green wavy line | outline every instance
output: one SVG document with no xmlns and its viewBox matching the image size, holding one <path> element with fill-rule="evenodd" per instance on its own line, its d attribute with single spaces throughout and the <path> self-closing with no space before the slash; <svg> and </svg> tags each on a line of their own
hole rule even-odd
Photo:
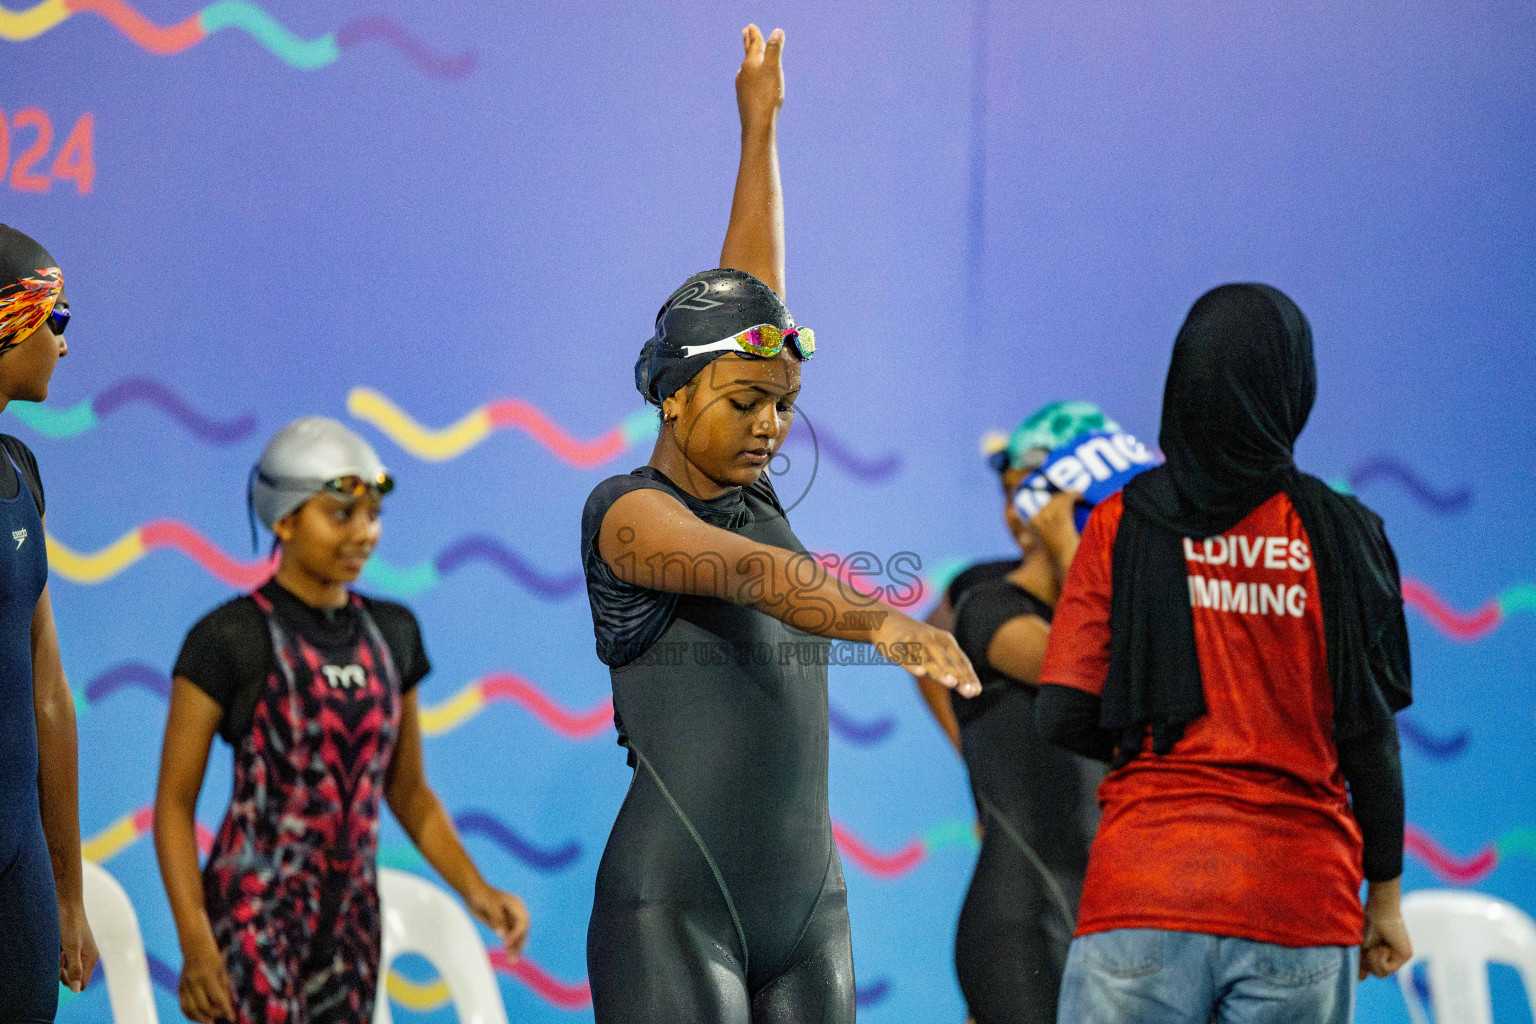
<svg viewBox="0 0 1536 1024">
<path fill-rule="evenodd" d="M 1512 830 L 1500 839 L 1494 846 L 1501 858 L 1517 853 L 1532 855 L 1536 855 L 1536 828 L 1526 827 L 1519 827 Z"/>
<path fill-rule="evenodd" d="M 332 32 L 313 40 L 304 40 L 293 34 L 265 11 L 246 0 L 218 0 L 198 14 L 200 28 L 209 35 L 226 28 L 238 28 L 248 33 L 267 49 L 290 66 L 305 70 L 315 69 L 331 64 L 339 58 L 340 50 Z"/>
<path fill-rule="evenodd" d="M 430 561 L 407 567 L 395 567 L 375 558 L 366 562 L 360 578 L 363 582 L 398 597 L 411 597 L 420 595 L 434 588 L 440 580 L 437 570 Z"/>
<path fill-rule="evenodd" d="M 1502 614 L 1507 616 L 1515 612 L 1536 613 L 1536 585 L 1526 584 L 1521 584 L 1512 587 L 1504 592 L 1499 599 L 1499 607 Z"/>
<path fill-rule="evenodd" d="M 961 820 L 942 823 L 933 827 L 923 835 L 923 844 L 930 852 L 947 846 L 974 847 L 979 844 L 976 837 L 974 823 Z"/>
<path fill-rule="evenodd" d="M 627 444 L 633 445 L 655 436 L 659 430 L 659 419 L 654 408 L 648 407 L 633 413 L 626 417 L 621 426 L 621 432 Z"/>
<path fill-rule="evenodd" d="M 929 579 L 933 592 L 940 595 L 944 593 L 957 575 L 966 568 L 969 563 L 967 559 L 959 558 L 941 560 L 931 572 Z"/>
<path fill-rule="evenodd" d="M 43 435 L 53 439 L 71 439 L 95 427 L 98 421 L 91 400 L 87 399 L 65 410 L 54 409 L 32 402 L 12 402 L 7 408 L 25 425 Z"/>
</svg>

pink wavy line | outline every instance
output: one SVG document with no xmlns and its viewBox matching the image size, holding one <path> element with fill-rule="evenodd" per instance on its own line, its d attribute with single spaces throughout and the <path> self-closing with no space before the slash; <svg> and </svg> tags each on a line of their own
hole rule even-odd
<svg viewBox="0 0 1536 1024">
<path fill-rule="evenodd" d="M 527 986 L 543 999 L 559 1008 L 567 1010 L 579 1010 L 591 1006 L 591 986 L 585 979 L 579 983 L 567 983 L 553 977 L 524 956 L 514 962 L 509 960 L 504 950 L 497 949 L 490 952 L 490 958 L 495 969 L 512 976 Z"/>
<path fill-rule="evenodd" d="M 486 700 L 504 699 L 517 703 L 536 716 L 542 723 L 563 736 L 570 738 L 587 738 L 606 730 L 612 722 L 613 710 L 611 698 L 605 699 L 589 711 L 574 714 L 556 703 L 531 682 L 510 672 L 500 672 L 486 676 L 481 682 L 481 693 Z"/>
<path fill-rule="evenodd" d="M 868 846 L 846 826 L 834 821 L 832 826 L 835 840 L 840 850 L 864 870 L 881 879 L 899 876 L 915 868 L 926 857 L 922 839 L 913 839 L 894 854 L 882 854 Z"/>
<path fill-rule="evenodd" d="M 1456 857 L 1447 851 L 1425 833 L 1411 824 L 1405 828 L 1405 849 L 1423 860 L 1432 871 L 1443 879 L 1458 884 L 1469 884 L 1477 882 L 1488 876 L 1498 865 L 1498 854 L 1495 848 L 1489 847 L 1464 859 Z"/>
<path fill-rule="evenodd" d="M 899 603 L 890 596 L 897 587 L 894 583 L 881 585 L 873 575 L 861 572 L 855 576 L 849 574 L 844 556 L 835 552 L 824 552 L 812 555 L 824 569 L 847 585 L 848 593 L 880 599 L 900 609 L 910 609 L 922 603 L 929 593 L 929 583 L 923 579 L 913 579 L 902 585 L 913 590 L 911 598 Z"/>
<path fill-rule="evenodd" d="M 1499 625 L 1503 618 L 1501 609 L 1496 598 L 1470 613 L 1461 612 L 1447 605 L 1427 584 L 1406 577 L 1401 580 L 1404 602 L 1424 615 L 1438 628 L 1458 640 L 1471 641 L 1486 635 Z"/>
<path fill-rule="evenodd" d="M 579 468 L 592 468 L 608 461 L 624 451 L 628 445 L 622 429 L 615 428 L 592 440 L 586 441 L 575 438 L 535 406 L 525 400 L 508 398 L 490 401 L 485 408 L 489 422 L 495 429 L 514 427 L 526 432 L 559 458 Z"/>
<path fill-rule="evenodd" d="M 264 559 L 251 562 L 241 562 L 229 556 L 191 527 L 174 520 L 156 520 L 143 525 L 139 531 L 141 541 L 146 549 L 171 547 L 181 551 L 223 582 L 238 589 L 253 589 L 266 581 L 275 570 L 276 559 Z"/>
<path fill-rule="evenodd" d="M 65 7 L 72 12 L 88 12 L 96 14 L 106 20 L 133 42 L 154 55 L 165 56 L 177 54 L 206 37 L 197 13 L 174 25 L 162 26 L 155 24 L 121 0 L 66 0 Z"/>
</svg>

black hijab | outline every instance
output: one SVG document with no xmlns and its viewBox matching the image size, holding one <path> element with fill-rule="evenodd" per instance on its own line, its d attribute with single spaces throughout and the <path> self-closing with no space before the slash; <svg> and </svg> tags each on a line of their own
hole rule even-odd
<svg viewBox="0 0 1536 1024">
<path fill-rule="evenodd" d="M 1333 690 L 1335 741 L 1346 741 L 1378 730 L 1411 701 L 1411 674 L 1397 563 L 1378 516 L 1352 497 L 1341 495 L 1293 464 L 1293 446 L 1311 411 L 1317 390 L 1310 326 L 1298 307 L 1280 291 L 1260 283 L 1219 286 L 1196 301 L 1177 337 L 1167 378 L 1159 440 L 1167 463 L 1135 477 L 1125 488 L 1123 515 L 1112 554 L 1111 654 L 1099 723 L 1117 738 L 1116 767 L 1136 757 L 1150 728 L 1155 753 L 1168 753 L 1190 722 L 1206 713 L 1195 640 L 1183 540 L 1223 534 L 1278 491 L 1287 493 L 1308 535 L 1318 577 L 1328 665 Z"/>
</svg>

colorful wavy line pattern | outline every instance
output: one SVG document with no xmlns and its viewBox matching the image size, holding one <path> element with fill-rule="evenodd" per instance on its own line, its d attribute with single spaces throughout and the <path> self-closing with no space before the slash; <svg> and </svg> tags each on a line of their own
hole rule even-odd
<svg viewBox="0 0 1536 1024">
<path fill-rule="evenodd" d="M 590 984 L 584 979 L 580 984 L 559 981 L 524 957 L 510 963 L 504 951 L 497 949 L 490 952 L 491 965 L 499 972 L 515 977 L 547 1002 L 561 1009 L 572 1011 L 587 1009 L 591 1004 Z M 446 984 L 439 979 L 418 983 L 393 970 L 387 979 L 387 992 L 392 1000 L 415 1012 L 431 1012 L 447 1004 L 450 997 Z M 867 985 L 857 986 L 856 999 L 859 1008 L 871 1007 L 884 1000 L 893 988 L 889 979 L 880 978 Z"/>
<path fill-rule="evenodd" d="M 833 822 L 834 838 L 842 854 L 867 873 L 879 879 L 892 879 L 908 873 L 924 861 L 930 854 L 947 847 L 978 848 L 974 822 L 957 820 L 939 824 L 890 854 L 875 850 L 845 825 L 837 821 Z"/>
<path fill-rule="evenodd" d="M 522 677 L 510 672 L 499 672 L 485 676 L 466 685 L 451 697 L 437 704 L 421 708 L 422 733 L 429 737 L 441 735 L 458 727 L 474 717 L 491 704 L 500 701 L 509 701 L 523 707 L 548 728 L 560 735 L 573 740 L 590 739 L 611 728 L 613 712 L 611 700 L 607 698 L 585 712 L 572 712 L 553 701 L 534 684 Z"/>
<path fill-rule="evenodd" d="M 1446 850 L 1428 834 L 1410 824 L 1405 831 L 1405 850 L 1419 859 L 1441 880 L 1460 885 L 1470 885 L 1481 881 L 1494 871 L 1503 860 L 1517 854 L 1536 857 L 1536 828 L 1520 827 L 1511 830 L 1492 844 L 1465 858 L 1457 857 Z"/>
<path fill-rule="evenodd" d="M 549 849 L 531 841 L 493 815 L 483 811 L 470 810 L 453 816 L 455 825 L 465 835 L 484 837 L 530 868 L 545 874 L 561 871 L 575 863 L 581 856 L 582 846 L 572 839 Z M 82 857 L 97 863 L 105 863 L 138 841 L 152 829 L 154 811 L 152 803 L 127 813 L 82 842 Z M 413 848 L 390 848 L 381 852 L 380 859 L 394 866 L 414 868 L 422 863 Z M 199 851 L 206 855 L 212 847 L 214 834 L 199 822 L 196 827 Z"/>
<path fill-rule="evenodd" d="M 517 429 L 528 435 L 563 463 L 579 469 L 591 469 L 610 461 L 629 449 L 656 436 L 658 425 L 655 410 L 641 409 L 627 416 L 619 425 L 593 439 L 577 439 L 530 402 L 513 398 L 497 399 L 480 406 L 445 428 L 426 427 L 377 389 L 357 387 L 348 392 L 348 413 L 375 426 L 408 453 L 425 461 L 446 461 L 459 457 L 500 430 Z M 860 455 L 823 429 L 814 434 L 821 453 L 849 474 L 870 483 L 889 478 L 900 470 L 901 458 L 895 453 L 870 458 Z M 792 430 L 788 441 L 800 448 L 812 443 L 809 433 Z"/>
<path fill-rule="evenodd" d="M 473 50 L 457 55 L 440 54 L 427 47 L 392 19 L 379 15 L 356 18 L 337 31 L 307 40 L 293 33 L 260 6 L 247 0 L 219 0 L 177 24 L 165 26 L 155 24 L 124 0 L 47 0 L 21 12 L 0 7 L 0 38 L 10 42 L 27 41 L 51 30 L 75 14 L 88 13 L 101 17 L 142 50 L 156 56 L 169 56 L 181 53 L 223 29 L 239 29 L 287 65 L 298 70 L 314 70 L 335 63 L 345 50 L 374 39 L 391 45 L 421 72 L 440 79 L 458 79 L 473 71 L 478 60 Z"/>
<path fill-rule="evenodd" d="M 72 439 L 96 427 L 101 419 L 131 404 L 147 404 L 162 411 L 199 439 L 214 445 L 229 445 L 250 436 L 258 421 L 252 412 L 224 420 L 213 419 L 196 410 L 173 389 L 151 378 L 126 378 L 94 397 L 62 410 L 36 403 L 14 402 L 7 407 L 22 423 L 43 436 L 53 439 Z"/>
<path fill-rule="evenodd" d="M 499 430 L 518 429 L 529 435 L 559 460 L 577 468 L 593 468 L 608 461 L 657 432 L 655 411 L 641 409 L 627 417 L 620 425 L 591 440 L 576 439 L 535 406 L 520 399 L 497 399 L 477 408 L 446 428 L 434 429 L 422 425 L 383 394 L 371 388 L 357 387 L 348 392 L 347 407 L 350 414 L 373 424 L 407 452 L 426 461 L 447 461 L 462 455 Z"/>
<path fill-rule="evenodd" d="M 1406 605 L 1415 609 L 1442 633 L 1453 639 L 1466 642 L 1480 639 L 1490 633 L 1512 615 L 1519 613 L 1536 614 L 1536 585 L 1522 584 L 1513 585 L 1472 612 L 1463 612 L 1451 607 L 1425 583 L 1405 577 L 1402 581 L 1403 596 Z"/>
<path fill-rule="evenodd" d="M 228 555 L 193 528 L 177 520 L 163 519 L 143 524 L 96 552 L 77 552 L 50 535 L 47 539 L 50 568 L 69 582 L 91 585 L 110 580 L 155 550 L 168 548 L 186 555 L 211 575 L 233 588 L 246 591 L 262 584 L 276 568 L 272 559 L 244 561 Z M 474 562 L 487 562 L 535 596 L 548 600 L 559 600 L 579 592 L 584 585 L 580 571 L 557 575 L 543 572 L 492 538 L 477 535 L 463 538 L 445 549 L 433 560 L 399 568 L 376 557 L 365 566 L 360 582 L 388 596 L 413 597 L 438 586 L 444 577 Z"/>
<path fill-rule="evenodd" d="M 1351 489 L 1357 489 L 1379 480 L 1395 483 L 1420 504 L 1431 511 L 1442 514 L 1451 514 L 1463 511 L 1472 503 L 1472 489 L 1464 484 L 1451 490 L 1441 490 L 1425 482 L 1412 467 L 1392 456 L 1382 455 L 1370 459 L 1352 468 L 1346 478 Z"/>
<path fill-rule="evenodd" d="M 276 565 L 270 558 L 243 562 L 229 556 L 191 527 L 176 520 L 163 519 L 149 522 L 126 533 L 116 541 L 93 553 L 78 553 L 48 534 L 47 545 L 50 570 L 71 582 L 90 585 L 104 582 L 116 576 L 153 551 L 164 547 L 176 550 L 190 558 L 209 573 L 228 585 L 243 590 L 253 589 L 269 578 Z"/>
<path fill-rule="evenodd" d="M 84 859 L 99 863 L 105 863 L 139 840 L 153 828 L 154 805 L 149 804 L 122 816 L 99 832 L 82 842 L 82 855 Z M 196 826 L 197 845 L 201 853 L 205 855 L 211 850 L 214 835 L 199 822 Z"/>
<path fill-rule="evenodd" d="M 845 825 L 834 820 L 834 837 L 842 854 L 865 872 L 879 879 L 888 880 L 904 875 L 915 869 L 931 854 L 944 847 L 976 848 L 978 843 L 973 822 L 956 820 L 939 824 L 890 853 L 875 850 Z M 1536 857 L 1536 828 L 1520 827 L 1511 830 L 1493 844 L 1463 859 L 1449 853 L 1424 831 L 1410 824 L 1405 833 L 1405 851 L 1421 859 L 1441 880 L 1462 885 L 1473 884 L 1487 877 L 1504 859 L 1517 854 Z"/>
</svg>

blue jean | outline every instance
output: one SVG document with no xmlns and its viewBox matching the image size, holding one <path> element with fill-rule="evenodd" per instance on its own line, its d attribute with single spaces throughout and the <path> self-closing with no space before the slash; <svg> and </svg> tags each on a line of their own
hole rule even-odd
<svg viewBox="0 0 1536 1024">
<path fill-rule="evenodd" d="M 1353 1019 L 1359 947 L 1325 946 L 1295 948 L 1237 938 L 1187 932 L 1146 929 L 1118 929 L 1077 937 L 1070 948 L 1058 1006 L 1058 1021 L 1071 1024 L 1349 1024 Z"/>
</svg>

